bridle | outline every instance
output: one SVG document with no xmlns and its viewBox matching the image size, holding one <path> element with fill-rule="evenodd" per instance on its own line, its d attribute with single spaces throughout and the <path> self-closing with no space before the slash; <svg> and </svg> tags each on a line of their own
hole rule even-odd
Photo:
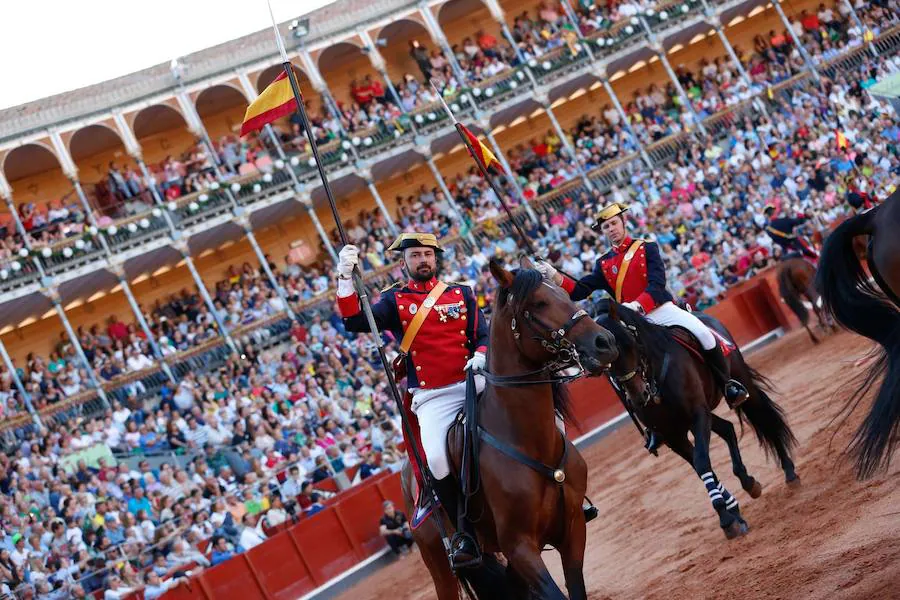
<svg viewBox="0 0 900 600">
<path fill-rule="evenodd" d="M 537 369 L 516 375 L 508 376 L 499 376 L 486 372 L 482 372 L 488 382 L 498 387 L 519 387 L 551 383 L 567 383 L 582 376 L 586 372 L 580 361 L 576 345 L 566 337 L 582 319 L 590 317 L 585 310 L 577 309 L 563 325 L 557 328 L 549 326 L 530 310 L 515 311 L 510 321 L 510 327 L 516 347 L 520 353 L 524 354 L 521 342 L 522 333 L 527 332 L 531 339 L 540 343 L 545 350 L 554 356 L 554 360 Z M 578 371 L 572 374 L 558 375 L 556 373 L 570 368 L 575 367 Z M 544 375 L 542 379 L 529 379 L 537 375 Z M 506 304 L 512 303 L 514 297 L 510 295 Z"/>
<path fill-rule="evenodd" d="M 616 375 L 610 372 L 611 376 L 627 394 L 627 389 L 624 384 L 630 381 L 639 373 L 644 384 L 641 394 L 641 406 L 646 406 L 651 400 L 658 404 L 661 400 L 657 380 L 654 376 L 641 340 L 636 327 L 627 323 L 619 321 L 620 325 L 627 329 L 637 346 L 639 359 L 636 368 L 622 375 Z M 659 381 L 664 381 L 669 367 L 670 359 L 669 353 L 667 351 L 664 357 Z"/>
</svg>

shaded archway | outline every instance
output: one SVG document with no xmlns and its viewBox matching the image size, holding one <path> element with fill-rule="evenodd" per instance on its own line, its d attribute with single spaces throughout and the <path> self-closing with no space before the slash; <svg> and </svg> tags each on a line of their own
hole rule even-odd
<svg viewBox="0 0 900 600">
<path fill-rule="evenodd" d="M 109 187 L 110 172 L 115 168 L 124 176 L 128 170 L 137 168 L 134 161 L 128 154 L 125 146 L 118 133 L 106 125 L 95 124 L 76 130 L 69 140 L 69 149 L 70 155 L 78 170 L 78 176 L 92 206 L 104 213 L 111 215 L 117 212 L 118 206 L 127 199 L 123 196 L 117 196 L 117 192 Z"/>
<path fill-rule="evenodd" d="M 154 165 L 162 161 L 169 155 L 178 155 L 189 149 L 195 142 L 194 135 L 189 131 L 186 121 L 180 112 L 171 106 L 164 104 L 158 104 L 144 108 L 134 116 L 132 126 L 133 133 L 142 149 L 143 157 L 147 165 Z"/>
<path fill-rule="evenodd" d="M 431 39 L 430 35 L 425 25 L 413 18 L 407 18 L 392 22 L 380 30 L 376 39 L 379 51 L 385 60 L 389 76 L 396 83 L 401 82 L 405 74 L 411 74 L 418 80 L 423 81 L 423 74 L 412 54 L 413 44 L 421 45 L 430 51 L 439 48 Z"/>
<path fill-rule="evenodd" d="M 467 38 L 477 42 L 478 31 L 482 31 L 494 37 L 500 44 L 504 43 L 501 28 L 484 3 L 479 0 L 450 0 L 438 8 L 437 19 L 455 53 L 461 52 Z"/>
<path fill-rule="evenodd" d="M 317 57 L 318 67 L 336 101 L 343 107 L 349 105 L 353 100 L 351 93 L 351 83 L 355 81 L 362 81 L 367 75 L 377 79 L 379 75 L 361 46 L 355 43 L 344 41 L 324 49 Z"/>
<path fill-rule="evenodd" d="M 13 149 L 5 156 L 2 166 L 5 177 L 12 188 L 14 201 L 19 206 L 32 202 L 40 209 L 52 201 L 57 201 L 70 192 L 72 188 L 55 153 L 51 150 L 49 144 L 31 143 Z M 0 209 L 5 213 L 7 209 L 5 202 Z"/>
<path fill-rule="evenodd" d="M 213 141 L 215 141 L 222 136 L 231 135 L 237 135 L 247 106 L 249 102 L 242 92 L 230 85 L 223 84 L 213 86 L 202 91 L 195 100 L 196 111 Z"/>
<path fill-rule="evenodd" d="M 124 143 L 117 132 L 105 125 L 93 124 L 78 130 L 72 135 L 69 141 L 69 151 L 72 159 L 79 171 L 79 179 L 84 182 L 97 182 L 105 176 L 109 168 L 109 162 L 127 160 L 128 156 Z"/>
</svg>

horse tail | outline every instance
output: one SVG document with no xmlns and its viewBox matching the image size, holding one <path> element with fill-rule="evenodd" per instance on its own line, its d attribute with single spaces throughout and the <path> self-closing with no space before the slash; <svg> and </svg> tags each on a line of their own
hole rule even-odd
<svg viewBox="0 0 900 600">
<path fill-rule="evenodd" d="M 844 327 L 876 342 L 881 346 L 877 358 L 863 375 L 859 386 L 849 399 L 844 409 L 848 413 L 853 411 L 876 382 L 883 377 L 883 382 L 868 414 L 850 442 L 848 449 L 855 458 L 858 478 L 869 477 L 882 467 L 886 467 L 897 444 L 900 431 L 900 314 L 884 291 L 870 281 L 852 248 L 854 237 L 861 235 L 872 235 L 875 230 L 874 219 L 881 206 L 871 210 L 851 218 L 843 223 L 827 238 L 820 261 L 816 282 L 826 310 Z M 876 269 L 875 281 L 882 280 Z M 871 260 L 871 242 L 868 254 Z M 870 269 L 875 268 L 870 259 Z"/>
<path fill-rule="evenodd" d="M 472 600 L 514 600 L 515 596 L 511 585 L 507 567 L 500 563 L 494 554 L 485 554 L 481 566 L 476 569 L 461 569 L 457 574 L 464 591 Z"/>
<path fill-rule="evenodd" d="M 872 234 L 876 208 L 848 219 L 838 226 L 826 240 L 820 258 L 816 278 L 816 287 L 822 298 L 824 308 L 845 328 L 881 343 L 888 331 L 884 324 L 894 321 L 896 310 L 885 304 L 884 295 L 869 279 L 853 250 L 853 239 L 858 236 Z"/>
<path fill-rule="evenodd" d="M 796 444 L 796 439 L 794 435 L 786 421 L 783 409 L 769 397 L 767 391 L 773 391 L 773 387 L 770 381 L 757 371 L 745 363 L 744 365 L 751 381 L 749 398 L 735 409 L 742 424 L 746 421 L 754 431 L 767 456 L 772 455 L 773 459 L 782 456 L 790 456 L 793 448 Z"/>
<path fill-rule="evenodd" d="M 787 305 L 798 318 L 804 327 L 808 326 L 809 318 L 809 313 L 802 301 L 801 296 L 801 292 L 794 283 L 792 275 L 793 271 L 787 262 L 782 264 L 778 272 L 777 277 L 778 286 L 780 295 Z"/>
</svg>

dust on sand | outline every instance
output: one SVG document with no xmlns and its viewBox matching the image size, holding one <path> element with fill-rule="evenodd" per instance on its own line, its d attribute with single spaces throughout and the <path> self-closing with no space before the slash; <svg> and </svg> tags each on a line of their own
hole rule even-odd
<svg viewBox="0 0 900 600">
<path fill-rule="evenodd" d="M 799 443 L 794 456 L 802 485 L 789 489 L 777 464 L 767 461 L 751 430 L 746 430 L 740 442 L 747 470 L 764 485 L 763 497 L 752 501 L 733 476 L 725 443 L 713 437 L 713 466 L 725 486 L 736 495 L 751 529 L 747 536 L 728 542 L 721 532 L 703 486 L 688 464 L 665 448 L 656 459 L 643 451 L 639 435 L 629 426 L 623 426 L 584 453 L 590 467 L 588 492 L 600 510 L 600 518 L 589 525 L 585 572 L 590 600 L 776 599 L 882 600 L 900 597 L 900 459 L 886 472 L 866 482 L 858 482 L 842 452 L 863 415 L 861 409 L 842 425 L 841 418 L 832 423 L 852 388 L 849 382 L 860 370 L 853 362 L 871 348 L 871 342 L 847 333 L 836 334 L 814 348 L 804 332 L 796 332 L 753 354 L 748 361 L 776 384 L 777 394 L 772 396 L 784 409 Z M 341 596 L 341 600 L 415 600 L 435 598 L 434 589 L 417 552 L 376 573 Z M 555 551 L 543 555 L 557 581 L 563 582 Z M 717 412 L 736 423 L 737 419 L 721 407 Z"/>
</svg>

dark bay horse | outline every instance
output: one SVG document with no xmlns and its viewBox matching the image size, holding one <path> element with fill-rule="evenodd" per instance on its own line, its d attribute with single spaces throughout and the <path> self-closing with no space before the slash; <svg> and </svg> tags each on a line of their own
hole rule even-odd
<svg viewBox="0 0 900 600">
<path fill-rule="evenodd" d="M 691 465 L 703 482 L 724 533 L 729 539 L 743 535 L 749 528 L 740 513 L 738 501 L 722 484 L 713 469 L 709 454 L 711 431 L 723 438 L 728 445 L 734 474 L 739 478 L 742 488 L 755 498 L 762 494 L 762 486 L 748 472 L 742 461 L 736 432 L 731 422 L 712 413 L 723 397 L 699 353 L 692 348 L 693 339 L 669 329 L 651 323 L 635 312 L 609 300 L 598 322 L 614 334 L 620 357 L 613 363 L 610 375 L 624 391 L 639 418 L 654 430 L 664 443 Z M 732 377 L 741 382 L 749 392 L 749 398 L 735 409 L 742 422 L 749 422 L 766 454 L 777 455 L 788 483 L 799 482 L 790 456 L 795 439 L 784 418 L 783 411 L 765 392 L 769 387 L 767 380 L 746 364 L 736 345 L 729 356 Z M 734 345 L 733 339 L 720 323 L 708 315 L 698 314 L 699 318 Z M 693 443 L 687 438 L 690 431 Z"/>
<path fill-rule="evenodd" d="M 892 453 L 900 439 L 900 191 L 896 191 L 883 204 L 842 222 L 826 240 L 820 260 L 816 283 L 826 308 L 836 321 L 848 329 L 873 340 L 881 346 L 878 358 L 867 371 L 860 386 L 851 397 L 847 405 L 852 410 L 880 378 L 881 384 L 868 415 L 852 440 L 850 450 L 855 457 L 859 478 L 871 476 L 881 467 L 887 467 Z M 860 236 L 869 236 L 867 263 L 873 284 L 852 248 Z"/>
<path fill-rule="evenodd" d="M 458 574 L 466 591 L 480 600 L 528 599 L 533 598 L 561 600 L 567 598 L 552 578 L 540 554 L 547 544 L 559 550 L 570 600 L 587 600 L 582 566 L 587 536 L 582 504 L 587 484 L 587 466 L 575 446 L 562 435 L 555 422 L 556 410 L 563 407 L 564 392 L 553 376 L 562 366 L 579 365 L 587 372 L 600 373 L 618 356 L 613 336 L 578 309 L 560 288 L 544 283 L 539 272 L 527 268 L 512 273 L 493 260 L 489 269 L 500 287 L 491 317 L 485 390 L 477 406 L 481 448 L 476 462 L 481 475 L 468 503 L 468 511 L 486 555 L 481 569 L 461 569 Z M 460 582 L 450 568 L 439 530 L 433 518 L 415 529 L 414 536 L 434 581 L 439 600 L 457 600 Z M 462 426 L 451 429 L 447 442 L 456 474 L 461 472 Z M 408 509 L 413 503 L 408 469 L 403 486 Z M 494 557 L 501 552 L 507 564 L 503 565 Z M 450 520 L 441 512 L 448 529 Z"/>
<path fill-rule="evenodd" d="M 814 284 L 816 268 L 807 260 L 800 257 L 792 257 L 781 262 L 778 267 L 777 279 L 780 296 L 800 321 L 814 344 L 818 344 L 819 340 L 809 326 L 809 312 L 804 304 L 804 300 L 811 304 L 818 320 L 821 332 L 826 332 L 834 328 L 833 321 L 822 307 L 822 303 Z"/>
</svg>

